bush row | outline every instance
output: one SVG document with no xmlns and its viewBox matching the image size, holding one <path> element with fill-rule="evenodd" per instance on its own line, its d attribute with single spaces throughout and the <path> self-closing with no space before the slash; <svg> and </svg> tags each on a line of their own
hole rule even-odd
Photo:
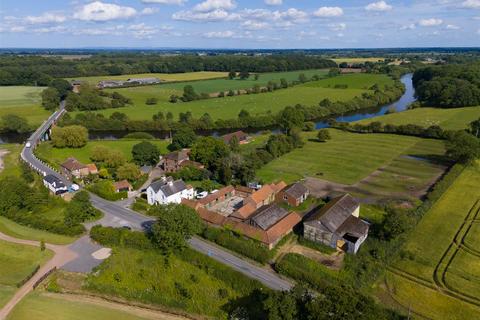
<svg viewBox="0 0 480 320">
<path fill-rule="evenodd" d="M 263 264 L 265 264 L 272 258 L 270 250 L 257 241 L 250 239 L 248 239 L 239 234 L 229 230 L 218 228 L 206 227 L 200 235 L 204 238 L 217 244 L 240 254 Z"/>
<path fill-rule="evenodd" d="M 16 284 L 16 287 L 19 288 L 21 287 L 27 282 L 37 273 L 40 268 L 40 265 L 36 265 L 33 271 L 29 274 L 23 279 Z"/>
<path fill-rule="evenodd" d="M 154 247 L 151 241 L 144 232 L 130 231 L 123 228 L 103 227 L 99 225 L 95 225 L 90 231 L 90 237 L 95 241 L 103 245 L 110 246 L 117 246 L 126 247 L 145 250 L 146 249 L 153 249 Z"/>
<path fill-rule="evenodd" d="M 111 201 L 115 201 L 127 198 L 128 196 L 128 192 L 124 191 L 120 192 L 115 192 L 112 181 L 105 180 L 104 181 L 100 181 L 96 183 L 92 184 L 87 187 L 88 190 L 94 193 L 104 199 Z"/>
</svg>

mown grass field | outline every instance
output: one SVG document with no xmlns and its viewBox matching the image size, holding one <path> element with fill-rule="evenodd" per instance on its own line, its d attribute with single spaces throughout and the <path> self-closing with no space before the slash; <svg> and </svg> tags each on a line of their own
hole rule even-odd
<svg viewBox="0 0 480 320">
<path fill-rule="evenodd" d="M 238 78 L 232 80 L 228 79 L 220 79 L 189 82 L 182 82 L 160 85 L 163 89 L 169 89 L 178 90 L 182 95 L 184 86 L 189 85 L 193 86 L 193 87 L 197 93 L 214 93 L 223 91 L 253 88 L 256 84 L 262 87 L 266 86 L 269 81 L 273 81 L 278 83 L 279 85 L 282 78 L 290 82 L 298 80 L 300 74 L 304 74 L 307 78 L 311 78 L 312 76 L 317 75 L 321 78 L 326 76 L 328 74 L 328 70 L 322 69 L 317 70 L 312 70 L 294 71 L 286 72 L 264 73 L 259 74 L 259 79 L 255 80 L 253 73 L 247 80 L 241 80 Z"/>
<path fill-rule="evenodd" d="M 39 230 L 20 225 L 4 217 L 0 217 L 0 232 L 16 238 L 38 241 L 44 240 L 45 242 L 55 244 L 67 244 L 71 243 L 76 240 L 76 238 L 55 234 L 41 230 Z"/>
<path fill-rule="evenodd" d="M 176 255 L 171 255 L 166 263 L 164 256 L 153 250 L 140 251 L 132 249 L 116 248 L 112 256 L 102 264 L 98 274 L 90 275 L 86 284 L 87 289 L 145 303 L 165 306 L 171 308 L 183 310 L 189 313 L 205 315 L 217 318 L 226 318 L 226 312 L 222 307 L 230 301 L 246 294 L 254 288 L 258 288 L 257 282 L 251 280 L 205 256 L 188 249 L 183 253 L 184 257 Z M 229 280 L 237 283 L 234 288 Z M 221 278 L 228 277 L 228 281 Z"/>
<path fill-rule="evenodd" d="M 35 127 L 41 124 L 50 114 L 50 112 L 41 107 L 41 92 L 46 88 L 40 87 L 18 86 L 0 86 L 0 117 L 9 114 L 14 114 L 25 118 L 31 126 Z"/>
<path fill-rule="evenodd" d="M 26 297 L 16 306 L 7 319 L 12 320 L 48 319 L 51 320 L 82 320 L 86 319 L 93 320 L 108 320 L 112 319 L 121 320 L 136 320 L 147 319 L 133 314 L 107 307 L 96 305 L 91 303 L 72 301 L 53 296 L 35 292 L 30 294 Z"/>
<path fill-rule="evenodd" d="M 386 279 L 391 295 L 405 307 L 409 306 L 414 310 L 429 318 L 438 319 L 475 319 L 480 317 L 480 303 L 468 303 L 468 295 L 480 302 L 480 255 L 459 245 L 472 243 L 463 240 L 463 234 L 468 239 L 476 239 L 475 228 L 468 230 L 469 224 L 476 225 L 474 219 L 479 219 L 478 213 L 480 209 L 480 190 L 477 185 L 480 180 L 480 169 L 478 165 L 466 168 L 446 192 L 425 215 L 415 229 L 410 235 L 404 249 L 408 254 L 393 265 L 395 269 L 410 275 L 415 281 L 406 278 L 400 274 L 389 272 Z M 438 285 L 448 292 L 455 293 L 457 297 L 451 297 L 438 290 Z"/>
<path fill-rule="evenodd" d="M 92 140 L 87 143 L 87 145 L 81 148 L 62 148 L 64 149 L 54 148 L 49 142 L 43 143 L 36 148 L 36 155 L 43 159 L 48 159 L 50 163 L 58 166 L 70 157 L 74 157 L 82 163 L 87 164 L 92 162 L 90 158 L 95 147 L 98 146 L 105 146 L 112 150 L 117 150 L 124 154 L 128 161 L 132 159 L 132 155 L 131 151 L 134 145 L 143 141 L 141 140 L 126 140 L 96 141 Z M 167 153 L 167 147 L 169 143 L 167 140 L 148 140 L 153 144 L 157 145 L 162 154 Z"/>
<path fill-rule="evenodd" d="M 217 72 L 201 71 L 203 72 L 198 72 L 176 73 L 172 74 L 160 73 L 155 73 L 135 74 L 125 75 L 111 76 L 107 75 L 103 76 L 81 77 L 75 78 L 69 78 L 66 80 L 76 80 L 85 81 L 95 86 L 99 82 L 105 80 L 126 80 L 132 78 L 148 78 L 155 77 L 165 81 L 171 82 L 176 81 L 191 81 L 207 79 L 223 78 L 228 76 L 228 72 Z"/>
<path fill-rule="evenodd" d="M 289 105 L 303 104 L 311 106 L 316 105 L 322 100 L 327 98 L 333 101 L 347 101 L 361 95 L 377 82 L 379 85 L 393 83 L 391 79 L 383 75 L 362 74 L 358 75 L 344 75 L 303 84 L 269 93 L 254 94 L 194 101 L 185 103 L 179 102 L 174 104 L 167 101 L 172 93 L 172 89 L 164 89 L 162 85 L 143 87 L 119 89 L 117 91 L 132 99 L 134 105 L 122 108 L 101 110 L 97 112 L 109 116 L 116 111 L 124 113 L 132 120 L 148 120 L 160 111 L 165 113 L 172 112 L 176 118 L 180 112 L 191 112 L 197 118 L 208 112 L 213 119 L 228 119 L 237 118 L 239 111 L 245 109 L 253 115 L 261 115 L 270 112 L 276 113 Z M 160 100 L 157 105 L 149 106 L 145 104 L 147 98 L 156 97 Z M 350 86 L 346 89 L 334 89 L 335 84 L 346 84 Z M 76 112 L 71 115 L 75 116 Z"/>
<path fill-rule="evenodd" d="M 421 141 L 419 138 L 403 136 L 382 134 L 356 134 L 330 129 L 332 139 L 325 143 L 316 142 L 316 132 L 303 133 L 306 143 L 304 147 L 293 151 L 269 163 L 257 172 L 257 176 L 266 182 L 283 179 L 287 182 L 292 182 L 307 177 L 313 177 L 350 185 L 358 182 L 379 168 L 388 164 Z"/>
<path fill-rule="evenodd" d="M 480 118 L 480 106 L 475 107 L 470 107 L 446 109 L 436 108 L 422 108 L 376 117 L 373 119 L 367 119 L 356 122 L 362 124 L 368 124 L 374 121 L 378 121 L 384 124 L 392 124 L 396 125 L 415 124 L 424 127 L 428 127 L 433 125 L 437 125 L 447 130 L 461 130 L 467 128 L 469 123 L 476 119 Z"/>
<path fill-rule="evenodd" d="M 10 286 L 0 285 L 0 309 L 7 303 L 14 294 L 15 293 L 16 287 Z"/>
</svg>

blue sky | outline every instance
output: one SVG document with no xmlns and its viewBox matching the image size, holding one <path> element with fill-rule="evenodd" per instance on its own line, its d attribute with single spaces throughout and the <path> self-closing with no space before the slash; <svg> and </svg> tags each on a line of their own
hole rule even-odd
<svg viewBox="0 0 480 320">
<path fill-rule="evenodd" d="M 0 0 L 0 47 L 76 48 L 81 47 L 180 47 L 203 48 L 350 48 L 460 46 L 480 46 L 480 0 L 387 0 L 383 1 L 369 0 L 330 1 L 326 0 L 105 0 L 98 1 L 66 0 Z"/>
</svg>

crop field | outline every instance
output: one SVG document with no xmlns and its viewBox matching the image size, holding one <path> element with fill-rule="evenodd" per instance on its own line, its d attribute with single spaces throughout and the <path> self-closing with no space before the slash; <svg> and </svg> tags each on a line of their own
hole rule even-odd
<svg viewBox="0 0 480 320">
<path fill-rule="evenodd" d="M 165 256 L 153 250 L 142 251 L 123 248 L 117 248 L 111 257 L 102 264 L 98 274 L 90 275 L 86 284 L 86 289 L 121 297 L 126 299 L 183 310 L 189 313 L 207 315 L 217 319 L 226 318 L 226 314 L 222 307 L 231 300 L 245 294 L 258 287 L 256 282 L 247 278 L 219 263 L 207 257 L 188 249 L 181 253 L 182 257 L 175 255 L 171 255 L 166 263 Z M 236 282 L 233 287 L 231 281 Z"/>
<path fill-rule="evenodd" d="M 439 319 L 450 313 L 450 319 L 480 318 L 480 253 L 478 245 L 475 241 L 478 237 L 478 225 L 480 221 L 480 190 L 477 185 L 480 178 L 480 169 L 478 165 L 466 168 L 453 184 L 426 214 L 410 236 L 405 247 L 406 256 L 395 263 L 386 280 L 391 296 L 405 306 L 410 306 L 416 311 L 429 318 Z M 431 304 L 427 309 L 424 304 Z"/>
<path fill-rule="evenodd" d="M 73 301 L 70 299 L 65 299 L 58 295 L 53 295 L 35 292 L 30 294 L 21 301 L 13 310 L 7 319 L 12 320 L 46 319 L 53 320 L 81 320 L 85 319 L 94 320 L 107 320 L 111 319 L 122 320 L 133 320 L 152 319 L 133 315 L 134 311 L 128 312 L 118 310 L 108 307 L 80 301 Z"/>
<path fill-rule="evenodd" d="M 37 265 L 41 265 L 51 258 L 54 254 L 48 250 L 42 251 L 37 247 L 10 243 L 0 240 L 0 308 L 9 300 L 16 290 L 16 285 L 34 271 Z"/>
<path fill-rule="evenodd" d="M 382 134 L 356 134 L 330 129 L 332 139 L 325 143 L 321 143 L 316 140 L 316 132 L 304 133 L 303 136 L 306 143 L 304 147 L 293 151 L 269 163 L 258 171 L 258 177 L 267 182 L 282 179 L 288 182 L 299 180 L 308 177 L 314 177 L 348 185 L 355 184 L 379 168 L 388 164 L 418 143 L 421 139 L 412 137 Z"/>
<path fill-rule="evenodd" d="M 81 77 L 75 78 L 70 78 L 67 80 L 74 80 L 85 81 L 95 86 L 99 82 L 105 80 L 126 80 L 132 78 L 148 78 L 155 77 L 161 80 L 169 82 L 184 81 L 191 81 L 208 79 L 223 78 L 228 76 L 228 72 L 215 72 L 204 71 L 200 72 L 174 73 L 175 74 L 158 73 L 133 74 L 125 75 L 121 75 L 111 76 L 107 75 L 103 76 Z"/>
<path fill-rule="evenodd" d="M 181 112 L 191 112 L 197 118 L 208 112 L 213 119 L 229 119 L 236 118 L 241 109 L 245 109 L 253 115 L 259 115 L 271 112 L 275 113 L 290 105 L 302 104 L 307 105 L 316 105 L 322 100 L 327 98 L 333 101 L 347 101 L 359 96 L 376 83 L 380 85 L 394 82 L 384 75 L 359 74 L 361 75 L 345 75 L 304 84 L 286 89 L 282 89 L 269 93 L 254 94 L 194 101 L 185 103 L 180 102 L 174 104 L 167 101 L 172 93 L 172 89 L 164 90 L 163 85 L 120 89 L 116 91 L 132 99 L 134 106 L 97 111 L 109 117 L 114 112 L 124 112 L 131 120 L 140 120 L 151 119 L 153 115 L 161 111 L 165 113 L 172 112 L 176 117 Z M 149 106 L 145 104 L 147 98 L 156 97 L 159 101 L 157 105 Z M 334 89 L 335 84 L 346 84 L 350 86 L 346 89 Z M 73 116 L 78 112 L 73 112 Z"/>
<path fill-rule="evenodd" d="M 134 145 L 143 141 L 141 140 L 124 140 L 96 141 L 92 140 L 87 143 L 87 145 L 81 148 L 62 148 L 64 149 L 54 148 L 49 142 L 43 143 L 37 147 L 36 154 L 42 159 L 47 159 L 51 163 L 58 166 L 70 157 L 74 157 L 82 163 L 87 164 L 92 162 L 90 158 L 92 154 L 93 150 L 96 146 L 105 146 L 112 150 L 116 150 L 122 152 L 128 160 L 132 159 L 131 151 Z M 162 154 L 167 153 L 168 140 L 148 140 L 153 144 L 157 145 Z"/>
<path fill-rule="evenodd" d="M 42 87 L 14 86 L 0 86 L 0 117 L 4 115 L 13 114 L 23 117 L 33 126 L 37 126 L 50 115 L 50 112 L 41 107 L 41 92 L 45 89 Z"/>
<path fill-rule="evenodd" d="M 343 62 L 350 63 L 357 63 L 374 62 L 378 62 L 386 60 L 384 59 L 386 58 L 378 57 L 364 57 L 366 58 L 360 57 L 354 58 L 350 58 L 346 57 L 348 58 L 338 58 L 330 59 L 339 64 Z"/>
<path fill-rule="evenodd" d="M 475 107 L 470 107 L 446 109 L 438 108 L 420 108 L 412 110 L 380 116 L 373 119 L 367 119 L 359 121 L 356 123 L 364 124 L 368 124 L 374 121 L 378 121 L 384 124 L 392 124 L 396 125 L 415 124 L 424 127 L 428 127 L 433 125 L 437 125 L 447 130 L 461 130 L 467 128 L 469 123 L 476 119 L 480 118 L 480 106 Z"/>
<path fill-rule="evenodd" d="M 182 82 L 160 85 L 163 88 L 177 90 L 182 94 L 184 86 L 189 85 L 193 86 L 193 87 L 197 93 L 214 93 L 223 91 L 253 88 L 256 84 L 262 87 L 266 86 L 269 81 L 273 81 L 279 84 L 282 78 L 289 82 L 298 80 L 300 74 L 304 74 L 307 78 L 311 78 L 312 76 L 317 75 L 321 78 L 326 76 L 329 70 L 321 69 L 318 70 L 291 71 L 289 72 L 261 73 L 258 80 L 255 80 L 253 73 L 247 80 L 233 79 L 235 80 L 226 79 L 222 79 L 188 82 Z"/>
</svg>

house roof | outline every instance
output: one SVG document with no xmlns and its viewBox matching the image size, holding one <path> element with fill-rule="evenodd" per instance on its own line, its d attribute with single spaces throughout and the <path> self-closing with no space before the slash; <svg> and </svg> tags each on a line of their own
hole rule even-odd
<svg viewBox="0 0 480 320">
<path fill-rule="evenodd" d="M 94 172 L 98 172 L 98 169 L 95 164 L 91 163 L 93 164 L 87 164 L 86 166 L 91 173 Z"/>
<path fill-rule="evenodd" d="M 57 177 L 51 174 L 46 176 L 42 179 L 45 181 L 49 184 L 55 187 L 56 188 L 62 188 L 66 187 L 64 183 Z"/>
<path fill-rule="evenodd" d="M 245 132 L 241 131 L 235 131 L 237 132 L 230 133 L 222 136 L 223 141 L 228 144 L 235 135 L 239 141 L 246 140 L 248 136 Z"/>
<path fill-rule="evenodd" d="M 189 188 L 186 185 L 183 181 L 183 180 L 170 181 L 158 180 L 150 185 L 150 186 L 157 194 L 160 190 L 167 197 L 180 192 Z"/>
<path fill-rule="evenodd" d="M 72 157 L 70 157 L 63 163 L 60 165 L 69 171 L 81 170 L 82 169 L 86 168 L 86 166 L 78 161 L 78 160 Z"/>
<path fill-rule="evenodd" d="M 256 207 L 250 203 L 248 203 L 244 205 L 232 214 L 231 217 L 234 217 L 239 219 L 244 220 L 248 219 L 251 215 L 255 213 L 256 209 Z"/>
<path fill-rule="evenodd" d="M 285 217 L 288 213 L 287 209 L 282 208 L 275 204 L 271 204 L 273 205 L 264 206 L 258 210 L 256 214 L 252 217 L 250 219 L 263 230 L 267 230 L 274 225 L 279 221 Z"/>
<path fill-rule="evenodd" d="M 210 194 L 204 198 L 199 200 L 199 202 L 203 205 L 205 205 L 213 201 L 214 201 L 222 196 L 227 193 L 229 193 L 234 191 L 234 187 L 232 186 L 227 186 L 223 188 L 214 193 Z"/>
<path fill-rule="evenodd" d="M 297 199 L 308 193 L 308 190 L 303 184 L 299 183 L 295 183 L 291 185 L 283 189 L 283 190 L 285 193 L 286 194 L 296 199 Z"/>
<path fill-rule="evenodd" d="M 254 203 L 258 205 L 260 203 L 261 203 L 267 199 L 270 195 L 274 193 L 274 191 L 270 185 L 264 185 L 264 186 L 250 195 L 247 199 L 254 202 Z"/>
<path fill-rule="evenodd" d="M 152 170 L 152 166 L 149 166 L 145 165 L 141 167 L 140 166 L 140 171 L 145 174 L 149 174 Z"/>
<path fill-rule="evenodd" d="M 120 180 L 122 181 L 115 182 L 114 185 L 115 190 L 127 189 L 132 189 L 132 187 L 130 183 L 126 180 Z"/>
<path fill-rule="evenodd" d="M 351 216 L 347 218 L 337 231 L 338 234 L 343 237 L 348 236 L 350 237 L 349 241 L 356 242 L 351 238 L 359 238 L 363 236 L 368 233 L 369 227 L 368 223 L 355 216 L 351 215 Z"/>
<path fill-rule="evenodd" d="M 306 223 L 310 225 L 314 226 L 319 223 L 323 225 L 327 230 L 333 233 L 337 232 L 345 221 L 350 217 L 351 217 L 355 210 L 358 208 L 359 204 L 355 199 L 348 194 L 344 195 L 333 199 L 324 206 L 318 211 L 309 218 Z"/>
<path fill-rule="evenodd" d="M 248 187 L 242 186 L 236 186 L 235 189 L 240 192 L 242 192 L 248 194 L 252 194 L 256 191 L 253 189 Z"/>
<path fill-rule="evenodd" d="M 188 151 L 189 150 L 183 150 L 179 151 L 176 151 L 165 155 L 164 158 L 169 160 L 180 161 L 185 160 L 189 160 Z"/>
</svg>

